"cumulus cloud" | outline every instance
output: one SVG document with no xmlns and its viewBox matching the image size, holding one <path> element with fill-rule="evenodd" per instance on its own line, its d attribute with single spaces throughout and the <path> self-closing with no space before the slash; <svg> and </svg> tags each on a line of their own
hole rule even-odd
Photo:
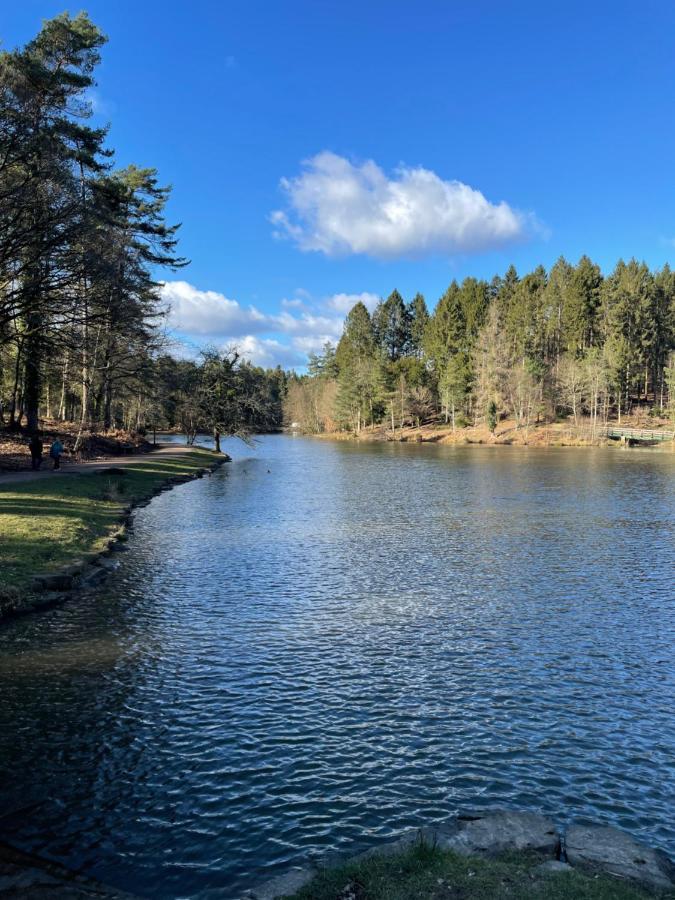
<svg viewBox="0 0 675 900">
<path fill-rule="evenodd" d="M 308 354 L 317 352 L 328 342 L 336 344 L 342 333 L 345 314 L 360 300 L 372 310 L 379 300 L 376 294 L 366 292 L 354 294 L 339 293 L 315 300 L 307 291 L 297 291 L 304 299 L 298 301 L 283 299 L 279 302 L 279 311 L 263 312 L 254 306 L 247 307 L 217 291 L 200 289 L 185 281 L 163 282 L 161 293 L 167 310 L 169 328 L 179 344 L 179 354 L 197 356 L 200 346 L 237 347 L 242 357 L 262 366 L 302 367 L 306 364 Z"/>
<path fill-rule="evenodd" d="M 337 293 L 328 298 L 326 302 L 327 307 L 341 314 L 346 315 L 353 307 L 356 303 L 361 302 L 365 305 L 370 312 L 374 310 L 380 300 L 379 296 L 374 293 L 364 292 L 359 294 Z"/>
<path fill-rule="evenodd" d="M 269 218 L 275 227 L 275 236 L 290 238 L 304 251 L 319 251 L 329 256 L 361 254 L 382 258 L 475 252 L 494 248 L 523 239 L 535 222 L 533 217 L 515 210 L 505 202 L 492 203 L 478 190 L 456 180 L 446 181 L 429 169 L 400 166 L 390 178 L 372 159 L 359 165 L 331 152 L 325 151 L 303 162 L 303 173 L 293 178 L 283 178 L 280 183 L 288 204 L 287 210 L 275 210 Z"/>
<path fill-rule="evenodd" d="M 179 281 L 163 282 L 161 291 L 163 300 L 167 303 L 169 318 L 169 327 L 198 336 L 207 336 L 221 334 L 238 336 L 267 330 L 268 326 L 265 315 L 253 307 L 244 308 L 235 300 L 229 299 L 221 293 L 209 290 L 199 290 L 187 282 Z"/>
<path fill-rule="evenodd" d="M 235 346 L 241 357 L 259 366 L 270 368 L 280 365 L 285 368 L 299 367 L 306 364 L 306 354 L 294 347 L 272 338 L 261 338 L 251 334 L 231 343 L 224 343 L 223 347 Z"/>
</svg>

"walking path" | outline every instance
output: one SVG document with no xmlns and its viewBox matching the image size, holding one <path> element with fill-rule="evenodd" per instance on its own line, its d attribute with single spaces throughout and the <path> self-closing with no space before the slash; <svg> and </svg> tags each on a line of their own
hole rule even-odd
<svg viewBox="0 0 675 900">
<path fill-rule="evenodd" d="M 21 483 L 46 478 L 53 478 L 75 474 L 92 473 L 112 467 L 125 467 L 145 462 L 157 456 L 164 458 L 180 458 L 185 452 L 189 452 L 192 448 L 186 446 L 174 444 L 159 444 L 156 449 L 145 453 L 112 456 L 79 463 L 71 463 L 62 459 L 60 469 L 54 472 L 52 468 L 53 462 L 46 457 L 43 461 L 43 468 L 38 471 L 29 470 L 16 472 L 0 473 L 0 487 L 6 484 Z"/>
</svg>

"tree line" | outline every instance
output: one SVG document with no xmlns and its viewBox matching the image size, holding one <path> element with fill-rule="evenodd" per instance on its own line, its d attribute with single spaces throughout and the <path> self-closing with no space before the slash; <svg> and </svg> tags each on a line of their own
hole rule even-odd
<svg viewBox="0 0 675 900">
<path fill-rule="evenodd" d="M 22 48 L 0 53 L 0 424 L 36 432 L 40 417 L 78 423 L 80 436 L 88 429 L 183 428 L 189 437 L 206 428 L 216 435 L 277 429 L 284 417 L 313 432 L 347 428 L 358 432 L 366 425 L 386 422 L 391 429 L 440 417 L 454 427 L 483 422 L 493 431 L 501 417 L 512 417 L 519 427 L 565 415 L 597 423 L 624 416 L 638 405 L 659 414 L 675 410 L 675 275 L 667 265 L 655 272 L 637 261 L 621 262 L 607 276 L 585 255 L 575 266 L 561 258 L 548 272 L 541 266 L 521 278 L 513 267 L 490 282 L 473 278 L 451 283 L 431 313 L 421 293 L 407 303 L 396 290 L 371 313 L 359 302 L 347 316 L 341 341 L 310 358 L 308 375 L 298 376 L 248 365 L 233 351 L 206 350 L 198 361 L 179 361 L 170 356 L 158 273 L 182 268 L 189 262 L 177 253 L 177 226 L 164 218 L 170 189 L 160 183 L 156 169 L 132 165 L 116 170 L 105 128 L 92 127 L 89 97 L 105 37 L 84 13 L 72 18 L 67 13 L 45 22 L 39 34 Z"/>
<path fill-rule="evenodd" d="M 22 48 L 0 53 L 0 424 L 34 433 L 41 417 L 79 423 L 78 442 L 85 429 L 141 428 L 149 424 L 172 428 L 175 424 L 233 434 L 280 424 L 279 374 L 243 364 L 235 352 L 206 351 L 199 362 L 177 362 L 166 355 L 165 312 L 161 301 L 159 271 L 180 269 L 189 262 L 177 254 L 177 224 L 167 224 L 164 213 L 171 189 L 159 183 L 156 169 L 132 165 L 115 170 L 112 151 L 106 146 L 107 128 L 92 127 L 89 97 L 105 37 L 83 12 L 74 18 L 65 13 L 45 22 L 37 36 Z"/>
<path fill-rule="evenodd" d="M 489 282 L 471 277 L 451 283 L 430 314 L 423 296 L 419 293 L 407 304 L 396 289 L 370 313 L 361 301 L 348 313 L 338 347 L 328 344 L 310 359 L 308 374 L 289 381 L 285 417 L 312 432 L 348 429 L 357 433 L 366 425 L 386 423 L 391 429 L 440 417 L 454 427 L 483 423 L 493 432 L 501 418 L 513 418 L 519 428 L 569 415 L 578 424 L 584 416 L 593 428 L 613 416 L 619 420 L 638 406 L 656 414 L 675 416 L 675 275 L 667 265 L 655 272 L 636 260 L 620 261 L 607 277 L 586 255 L 574 266 L 561 257 L 548 272 L 541 266 L 520 278 L 513 266 Z"/>
</svg>

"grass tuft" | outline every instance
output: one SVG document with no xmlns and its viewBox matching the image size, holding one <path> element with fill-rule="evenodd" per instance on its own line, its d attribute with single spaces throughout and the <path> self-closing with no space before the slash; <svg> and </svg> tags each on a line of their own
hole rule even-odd
<svg viewBox="0 0 675 900">
<path fill-rule="evenodd" d="M 542 857 L 525 854 L 507 854 L 491 859 L 464 857 L 419 840 L 407 850 L 391 855 L 375 855 L 339 866 L 321 870 L 312 882 L 292 896 L 294 900 L 531 900 L 643 900 L 656 895 L 607 875 L 588 875 L 578 871 L 550 874 L 537 873 L 536 868 L 542 861 Z M 673 893 L 655 896 L 674 898 Z"/>
</svg>

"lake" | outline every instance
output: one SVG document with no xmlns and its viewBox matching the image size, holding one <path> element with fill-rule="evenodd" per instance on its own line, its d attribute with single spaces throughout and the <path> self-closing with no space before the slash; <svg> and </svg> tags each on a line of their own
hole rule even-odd
<svg viewBox="0 0 675 900">
<path fill-rule="evenodd" d="M 509 806 L 612 823 L 672 852 L 675 835 L 675 609 L 675 452 L 654 450 L 574 449 L 340 443 L 279 435 L 261 438 L 255 449 L 228 441 L 234 460 L 210 477 L 177 487 L 137 512 L 128 551 L 119 555 L 119 569 L 98 595 L 4 625 L 0 630 L 0 836 L 148 898 L 234 898 L 247 887 L 311 856 L 350 849 L 469 807 Z"/>
</svg>

